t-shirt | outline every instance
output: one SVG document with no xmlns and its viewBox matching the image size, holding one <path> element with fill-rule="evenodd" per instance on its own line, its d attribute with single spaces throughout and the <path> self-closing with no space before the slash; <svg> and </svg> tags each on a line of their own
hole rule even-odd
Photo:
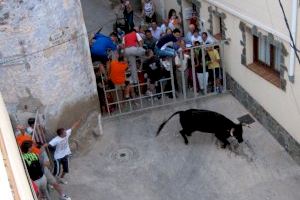
<svg viewBox="0 0 300 200">
<path fill-rule="evenodd" d="M 73 129 L 70 129 L 66 130 L 66 136 L 64 137 L 57 136 L 50 141 L 49 144 L 50 145 L 54 147 L 55 147 L 54 157 L 56 160 L 64 157 L 71 154 L 71 150 L 70 149 L 68 140 L 71 134 L 72 130 Z"/>
<path fill-rule="evenodd" d="M 193 33 L 189 31 L 186 35 L 185 40 L 186 43 L 192 43 L 192 39 Z"/>
<path fill-rule="evenodd" d="M 211 61 L 208 66 L 209 69 L 213 69 L 221 67 L 220 66 L 220 62 L 219 64 L 220 57 L 218 51 L 215 49 L 211 50 L 209 50 L 208 53 L 209 57 Z"/>
<path fill-rule="evenodd" d="M 147 39 L 147 37 L 144 41 L 144 44 L 147 49 L 152 49 L 154 51 L 157 40 L 156 39 L 152 37 L 151 39 Z"/>
<path fill-rule="evenodd" d="M 161 49 L 164 45 L 170 42 L 175 42 L 173 43 L 177 42 L 177 38 L 172 34 L 168 34 L 164 36 L 159 39 L 156 46 L 157 46 L 157 48 Z"/>
<path fill-rule="evenodd" d="M 146 72 L 147 73 L 150 80 L 153 81 L 158 81 L 160 79 L 161 75 L 161 71 L 160 60 L 155 56 L 152 57 L 147 59 L 143 62 L 143 68 Z"/>
<path fill-rule="evenodd" d="M 29 126 L 29 127 L 26 128 L 25 131 L 27 134 L 32 136 L 33 132 L 33 128 Z"/>
<path fill-rule="evenodd" d="M 23 153 L 22 156 L 24 160 L 29 174 L 31 179 L 34 181 L 38 180 L 39 179 L 43 176 L 43 170 L 38 157 L 36 154 L 32 153 Z"/>
<path fill-rule="evenodd" d="M 141 38 L 140 34 L 137 33 L 133 31 L 133 32 L 126 34 L 123 38 L 123 43 L 125 47 L 126 48 L 130 47 L 134 47 L 138 46 L 138 42 L 142 41 L 142 36 Z"/>
<path fill-rule="evenodd" d="M 164 34 L 166 33 L 167 27 L 165 24 L 162 24 L 160 28 L 161 29 L 161 33 Z"/>
<path fill-rule="evenodd" d="M 125 72 L 128 66 L 128 64 L 124 62 L 120 62 L 115 60 L 112 60 L 110 66 L 110 78 L 113 83 L 117 85 L 121 85 L 125 83 L 126 77 L 126 76 Z"/>
<path fill-rule="evenodd" d="M 107 56 L 107 50 L 112 49 L 110 50 L 114 50 L 113 51 L 117 49 L 117 47 L 111 39 L 110 37 L 100 34 L 96 34 L 94 38 L 95 40 L 91 47 L 91 54 L 99 56 Z"/>
<path fill-rule="evenodd" d="M 154 30 L 151 28 L 149 29 L 151 32 L 154 38 L 158 39 L 156 40 L 160 39 L 162 32 L 160 27 L 157 27 L 156 30 Z"/>
<path fill-rule="evenodd" d="M 22 147 L 21 146 L 24 141 L 32 141 L 33 143 L 32 137 L 30 135 L 26 134 L 19 134 L 16 138 L 16 139 L 18 146 Z M 36 154 L 39 155 L 41 151 L 34 145 L 36 144 L 33 144 L 31 151 Z"/>
<path fill-rule="evenodd" d="M 204 42 L 203 41 L 201 36 L 199 34 L 197 37 L 194 35 L 192 35 L 191 37 L 191 41 L 193 45 L 194 43 L 194 42 L 198 41 L 200 43 Z"/>
</svg>

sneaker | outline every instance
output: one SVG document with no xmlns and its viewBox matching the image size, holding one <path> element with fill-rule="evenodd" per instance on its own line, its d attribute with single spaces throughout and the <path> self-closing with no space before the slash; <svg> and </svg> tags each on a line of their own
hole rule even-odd
<svg viewBox="0 0 300 200">
<path fill-rule="evenodd" d="M 71 198 L 65 194 L 63 194 L 60 199 L 63 200 L 71 200 Z"/>
</svg>

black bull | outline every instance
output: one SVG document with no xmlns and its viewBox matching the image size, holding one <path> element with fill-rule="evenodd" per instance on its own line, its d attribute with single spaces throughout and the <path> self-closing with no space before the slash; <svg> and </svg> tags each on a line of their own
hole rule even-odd
<svg viewBox="0 0 300 200">
<path fill-rule="evenodd" d="M 173 117 L 178 114 L 180 115 L 180 121 L 182 128 L 180 132 L 184 140 L 185 144 L 188 144 L 188 140 L 186 136 L 191 136 L 192 132 L 197 131 L 212 133 L 223 143 L 222 147 L 225 148 L 229 143 L 227 139 L 232 136 L 236 138 L 239 143 L 243 142 L 242 132 L 243 134 L 243 128 L 241 123 L 237 124 L 233 122 L 224 116 L 218 113 L 212 111 L 204 110 L 192 109 L 188 109 L 190 110 L 176 112 L 160 125 L 158 130 L 156 136 L 158 136 L 160 132 L 168 121 Z"/>
</svg>

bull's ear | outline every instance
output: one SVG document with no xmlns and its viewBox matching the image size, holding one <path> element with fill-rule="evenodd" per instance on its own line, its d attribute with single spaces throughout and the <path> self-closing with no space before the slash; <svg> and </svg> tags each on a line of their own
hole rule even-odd
<svg viewBox="0 0 300 200">
<path fill-rule="evenodd" d="M 247 126 L 245 127 L 251 128 L 251 126 L 250 125 L 245 123 L 241 123 L 242 126 Z"/>
</svg>

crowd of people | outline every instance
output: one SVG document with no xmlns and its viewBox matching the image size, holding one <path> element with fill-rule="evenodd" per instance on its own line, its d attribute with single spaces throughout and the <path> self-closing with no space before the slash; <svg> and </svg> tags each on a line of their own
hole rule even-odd
<svg viewBox="0 0 300 200">
<path fill-rule="evenodd" d="M 193 13 L 189 23 L 189 31 L 184 35 L 182 28 L 182 20 L 175 10 L 171 9 L 168 14 L 168 18 L 163 20 L 159 24 L 156 13 L 153 0 L 144 0 L 142 13 L 143 19 L 141 25 L 137 26 L 134 22 L 132 4 L 127 0 L 121 0 L 121 8 L 123 11 L 125 22 L 127 28 L 123 29 L 116 27 L 114 31 L 108 36 L 98 33 L 92 36 L 90 41 L 91 49 L 91 54 L 93 63 L 100 62 L 95 69 L 95 73 L 97 78 L 98 90 L 102 112 L 107 112 L 109 108 L 106 106 L 107 102 L 115 102 L 113 95 L 104 96 L 103 88 L 107 85 L 110 89 L 117 88 L 122 91 L 121 100 L 126 100 L 134 98 L 138 95 L 153 95 L 159 98 L 160 96 L 161 88 L 158 82 L 164 78 L 169 78 L 172 70 L 175 74 L 174 79 L 176 91 L 181 92 L 183 87 L 181 79 L 184 78 L 189 88 L 197 87 L 197 92 L 203 93 L 204 89 L 204 85 L 208 86 L 208 91 L 214 90 L 213 85 L 218 86 L 217 91 L 221 91 L 221 81 L 220 58 L 218 48 L 210 47 L 204 49 L 205 66 L 203 66 L 201 45 L 209 45 L 214 43 L 215 39 L 209 35 L 206 31 L 200 29 L 199 22 L 196 11 Z M 143 88 L 141 94 L 137 92 L 135 85 L 146 83 L 146 89 Z M 193 85 L 192 70 L 192 63 L 194 64 L 196 73 L 196 86 Z M 164 86 L 163 92 L 172 90 L 170 79 Z M 191 61 L 191 51 L 194 51 L 194 62 Z M 166 95 L 170 98 L 175 98 L 171 92 Z M 202 73 L 205 67 L 206 74 Z M 105 84 L 103 84 L 103 76 L 105 79 Z M 182 71 L 184 75 L 182 78 Z"/>
<path fill-rule="evenodd" d="M 48 200 L 51 199 L 49 191 L 49 188 L 55 190 L 59 196 L 60 200 L 72 200 L 69 196 L 65 194 L 61 184 L 65 184 L 69 183 L 64 179 L 65 174 L 69 172 L 69 157 L 71 154 L 69 143 L 69 138 L 73 130 L 79 127 L 81 120 L 77 121 L 72 125 L 70 129 L 65 130 L 64 128 L 57 129 L 57 136 L 52 139 L 48 142 L 43 143 L 35 141 L 34 133 L 37 134 L 34 130 L 35 124 L 35 118 L 29 118 L 27 128 L 23 125 L 17 125 L 15 134 L 17 143 L 20 148 L 23 160 L 25 164 L 34 189 L 37 196 L 40 200 L 44 199 Z M 53 167 L 51 166 L 50 161 L 53 157 L 54 159 Z M 52 151 L 46 151 L 47 148 L 52 149 Z M 53 152 L 54 156 L 48 152 Z"/>
</svg>

